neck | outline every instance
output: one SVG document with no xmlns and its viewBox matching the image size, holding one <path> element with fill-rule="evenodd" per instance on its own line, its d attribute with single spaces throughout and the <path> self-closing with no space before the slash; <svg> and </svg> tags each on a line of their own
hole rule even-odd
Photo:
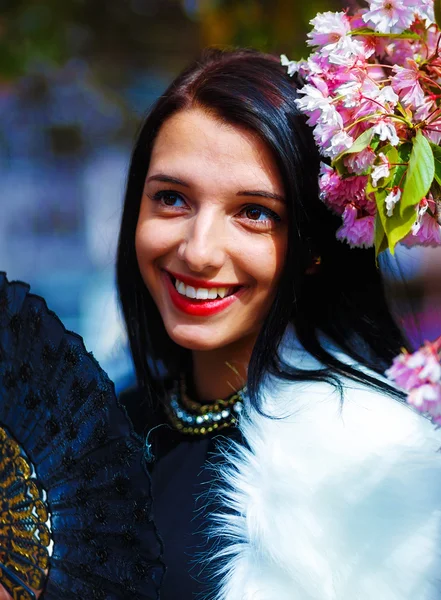
<svg viewBox="0 0 441 600">
<path fill-rule="evenodd" d="M 211 351 L 193 351 L 193 381 L 195 390 L 200 401 L 205 402 L 227 397 L 244 386 L 247 379 L 248 366 L 254 344 L 255 338 L 242 340 L 239 344 L 231 345 Z"/>
</svg>

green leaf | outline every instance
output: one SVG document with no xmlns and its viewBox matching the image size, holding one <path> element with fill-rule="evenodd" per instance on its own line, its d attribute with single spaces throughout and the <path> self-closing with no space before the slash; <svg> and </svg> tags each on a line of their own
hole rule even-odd
<svg viewBox="0 0 441 600">
<path fill-rule="evenodd" d="M 375 237 L 374 242 L 375 250 L 375 254 L 376 262 L 380 253 L 388 249 L 388 243 L 387 239 L 379 212 L 377 211 L 375 222 Z"/>
<path fill-rule="evenodd" d="M 437 25 L 441 28 L 441 0 L 434 0 L 434 9 L 435 21 Z"/>
<path fill-rule="evenodd" d="M 434 176 L 437 182 L 437 183 L 441 185 L 441 148 L 437 145 L 433 143 L 430 143 L 431 148 L 434 156 L 435 170 L 435 174 Z"/>
<path fill-rule="evenodd" d="M 404 143 L 397 147 L 400 165 L 396 167 L 392 183 L 392 187 L 397 186 L 402 189 L 403 187 L 405 175 L 408 168 L 409 159 L 413 147 L 411 143 Z"/>
<path fill-rule="evenodd" d="M 374 188 L 372 185 L 371 179 L 369 178 L 366 185 L 366 195 L 369 197 L 371 194 L 376 192 L 377 188 Z"/>
<path fill-rule="evenodd" d="M 388 188 L 394 185 L 393 182 L 395 178 L 395 174 L 397 169 L 396 163 L 400 162 L 398 151 L 395 146 L 390 146 L 385 153 L 385 155 L 391 165 L 395 165 L 390 169 L 390 173 L 389 177 L 383 179 L 380 187 L 384 188 Z"/>
<path fill-rule="evenodd" d="M 375 195 L 377 207 L 377 216 L 380 220 L 385 235 L 387 239 L 387 246 L 392 254 L 394 254 L 396 244 L 408 235 L 416 219 L 416 210 L 414 206 L 408 207 L 403 214 L 399 209 L 399 205 L 401 201 L 396 205 L 392 216 L 388 216 L 386 210 L 386 205 L 385 200 L 390 191 L 385 189 L 375 191 Z M 378 253 L 380 253 L 386 244 L 384 241 L 379 239 L 379 246 Z M 378 234 L 380 238 L 381 233 Z"/>
<path fill-rule="evenodd" d="M 413 147 L 409 159 L 409 165 L 403 187 L 403 193 L 399 204 L 401 212 L 403 216 L 407 209 L 416 205 L 428 192 L 433 181 L 435 173 L 435 162 L 433 152 L 429 142 L 418 129 L 416 136 L 412 139 Z"/>
<path fill-rule="evenodd" d="M 393 255 L 396 244 L 410 232 L 412 226 L 416 219 L 416 214 L 415 207 L 410 207 L 401 215 L 398 202 L 391 217 L 387 216 L 386 209 L 385 200 L 387 196 L 395 186 L 402 188 L 405 174 L 408 168 L 406 163 L 408 163 L 413 147 L 410 143 L 405 143 L 392 150 L 393 147 L 389 147 L 386 153 L 390 162 L 402 163 L 394 168 L 393 175 L 388 188 L 374 190 L 377 206 L 377 217 L 381 222 L 385 237 L 382 242 L 378 241 L 378 254 L 388 247 Z M 377 236 L 380 237 L 381 228 Z"/>
<path fill-rule="evenodd" d="M 394 254 L 395 246 L 405 237 L 410 233 L 411 229 L 417 218 L 415 206 L 410 206 L 401 213 L 397 210 L 397 215 L 395 218 L 395 211 L 391 217 L 387 217 L 391 222 L 390 230 L 388 234 L 388 241 L 389 249 L 393 255 Z"/>
<path fill-rule="evenodd" d="M 361 134 L 354 142 L 352 146 L 348 149 L 339 154 L 333 162 L 337 163 L 339 161 L 345 156 L 349 154 L 357 153 L 362 151 L 369 146 L 373 136 L 373 128 L 370 128 Z"/>
<path fill-rule="evenodd" d="M 362 36 L 385 37 L 393 39 L 420 39 L 421 36 L 413 32 L 409 31 L 405 31 L 401 33 L 383 33 L 375 31 L 367 27 L 362 27 L 350 31 L 347 35 L 355 36 L 362 35 Z"/>
<path fill-rule="evenodd" d="M 340 176 L 343 177 L 346 175 L 347 175 L 347 170 L 342 160 L 334 160 L 336 161 L 332 162 L 332 165 Z"/>
<path fill-rule="evenodd" d="M 373 138 L 370 144 L 370 147 L 375 151 L 379 145 L 380 144 L 380 140 L 378 135 L 376 133 Z"/>
</svg>

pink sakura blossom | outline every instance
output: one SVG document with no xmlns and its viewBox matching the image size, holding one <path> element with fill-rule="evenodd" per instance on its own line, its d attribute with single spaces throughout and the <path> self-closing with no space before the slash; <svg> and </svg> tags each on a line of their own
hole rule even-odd
<svg viewBox="0 0 441 600">
<path fill-rule="evenodd" d="M 400 97 L 400 99 L 405 106 L 416 108 L 424 104 L 425 100 L 425 95 L 419 81 L 421 75 L 418 64 L 412 59 L 407 59 L 406 62 L 408 66 L 407 68 L 396 65 L 393 66 L 396 75 L 392 77 L 391 84 L 394 90 Z"/>
<path fill-rule="evenodd" d="M 417 121 L 425 121 L 433 112 L 436 108 L 435 101 L 428 97 L 425 97 L 424 102 L 418 106 L 414 113 L 414 116 Z M 430 127 L 433 127 L 434 122 L 430 122 Z"/>
<path fill-rule="evenodd" d="M 334 133 L 330 139 L 330 143 L 324 148 L 324 154 L 333 158 L 337 157 L 338 155 L 346 150 L 350 149 L 354 142 L 354 140 L 345 130 L 341 130 L 336 133 Z"/>
<path fill-rule="evenodd" d="M 366 34 L 366 35 L 362 37 L 360 41 L 364 44 L 365 50 L 365 57 L 368 58 L 375 54 L 376 48 L 376 39 L 374 36 Z M 352 30 L 362 28 L 366 28 L 366 24 L 363 19 L 363 15 L 367 12 L 367 9 L 360 9 L 356 14 L 348 16 Z"/>
<path fill-rule="evenodd" d="M 441 383 L 441 367 L 438 354 L 438 346 L 437 342 L 433 343 L 428 342 L 414 353 L 405 355 L 403 360 L 407 363 L 408 368 L 413 370 L 418 376 L 418 382 L 411 386 L 420 385 L 423 383 Z"/>
<path fill-rule="evenodd" d="M 426 385 L 441 385 L 441 367 L 439 354 L 441 342 L 441 337 L 434 342 L 427 342 L 419 349 L 413 353 L 404 352 L 394 359 L 392 366 L 386 372 L 386 376 L 397 383 L 399 387 L 407 391 L 411 391 Z"/>
<path fill-rule="evenodd" d="M 367 180 L 367 176 L 355 176 L 343 178 L 339 175 L 335 169 L 323 163 L 321 165 L 319 181 L 320 192 L 320 196 L 323 202 L 336 213 L 340 215 L 343 213 L 345 208 L 348 203 L 353 203 L 364 210 L 370 212 L 367 206 L 371 204 L 375 206 L 374 202 L 369 202 L 366 197 L 365 191 Z"/>
<path fill-rule="evenodd" d="M 372 169 L 371 174 L 371 178 L 373 186 L 377 188 L 379 180 L 383 178 L 387 178 L 390 174 L 390 164 L 388 158 L 381 151 L 378 156 L 379 163 L 375 165 Z"/>
<path fill-rule="evenodd" d="M 360 9 L 358 12 L 353 15 L 348 15 L 349 21 L 350 21 L 350 25 L 352 30 L 355 29 L 364 28 L 366 25 L 363 19 L 363 15 L 367 12 L 367 9 Z"/>
<path fill-rule="evenodd" d="M 420 411 L 428 414 L 432 417 L 432 421 L 441 426 L 441 384 L 425 384 L 411 390 L 408 396 L 408 403 L 412 405 Z"/>
<path fill-rule="evenodd" d="M 311 83 L 308 83 L 298 90 L 298 93 L 303 95 L 305 97 L 296 100 L 296 104 L 306 112 L 311 112 L 318 109 L 323 110 L 328 108 L 332 101 L 332 99 L 325 81 L 319 77 L 310 77 Z"/>
<path fill-rule="evenodd" d="M 347 204 L 343 213 L 343 224 L 337 231 L 336 235 L 337 239 L 347 242 L 351 247 L 363 247 L 365 248 L 373 246 L 374 240 L 374 231 L 375 217 L 370 215 L 366 216 L 358 217 L 358 210 L 353 204 Z"/>
<path fill-rule="evenodd" d="M 358 153 L 348 154 L 344 159 L 344 163 L 349 172 L 354 174 L 361 175 L 366 169 L 372 165 L 376 157 L 376 155 L 372 148 L 368 147 Z"/>
<path fill-rule="evenodd" d="M 406 66 L 406 59 L 415 59 L 416 56 L 427 58 L 436 51 L 439 34 L 439 28 L 424 29 L 424 42 L 420 39 L 393 39 L 386 37 L 382 37 L 376 38 L 376 48 L 375 53 L 382 61 L 392 65 L 397 64 L 402 66 Z M 415 21 L 409 29 L 415 33 L 421 32 L 421 28 L 422 24 Z M 429 1 L 433 10 L 433 0 Z M 416 15 L 418 8 L 415 8 Z"/>
<path fill-rule="evenodd" d="M 327 11 L 327 12 L 316 14 L 318 15 L 309 22 L 313 27 L 312 31 L 307 34 L 308 39 L 307 41 L 308 45 L 321 47 L 326 46 L 335 46 L 344 37 L 350 32 L 351 28 L 350 22 L 345 12 L 333 12 Z"/>
<path fill-rule="evenodd" d="M 433 343 L 426 342 L 423 347 L 411 354 L 404 352 L 394 359 L 392 366 L 386 372 L 386 376 L 397 383 L 399 387 L 408 392 L 408 403 L 424 413 L 429 413 L 435 422 L 441 425 L 441 368 L 439 352 L 441 343 L 441 337 Z"/>
<path fill-rule="evenodd" d="M 369 65 L 368 74 L 369 74 L 369 78 L 374 81 L 379 83 L 386 79 L 385 69 L 379 64 L 377 64 L 373 63 Z"/>
<path fill-rule="evenodd" d="M 428 344 L 427 347 L 426 359 L 419 374 L 420 379 L 424 380 L 431 383 L 441 383 L 441 369 L 440 358 L 433 344 Z"/>
<path fill-rule="evenodd" d="M 343 130 L 343 122 L 340 114 L 334 109 L 333 113 L 330 111 L 325 113 L 325 118 L 321 115 L 313 132 L 314 138 L 317 144 L 321 148 L 323 156 L 335 156 L 343 150 L 348 148 L 352 145 L 353 141 Z"/>
<path fill-rule="evenodd" d="M 346 36 L 339 41 L 334 47 L 330 48 L 327 46 L 322 49 L 321 53 L 325 56 L 327 56 L 330 63 L 346 67 L 349 65 L 353 67 L 357 60 L 366 61 L 366 47 L 364 43 L 350 36 Z"/>
<path fill-rule="evenodd" d="M 308 44 L 317 48 L 306 61 L 290 61 L 284 54 L 281 59 L 289 74 L 299 73 L 305 82 L 296 103 L 300 111 L 306 114 L 316 142 L 322 155 L 330 158 L 332 167 L 322 167 L 320 178 L 321 199 L 344 220 L 336 236 L 354 246 L 372 246 L 376 208 L 373 194 L 367 195 L 366 188 L 369 181 L 375 187 L 386 183 L 392 169 L 386 156 L 388 147 L 409 144 L 412 132 L 419 129 L 432 143 L 441 144 L 441 59 L 438 53 L 440 29 L 433 21 L 433 0 L 366 0 L 368 7 L 351 16 L 346 11 L 319 13 L 311 22 L 313 28 L 308 37 Z M 416 207 L 416 218 L 410 234 L 404 239 L 403 244 L 441 245 L 441 228 L 428 204 L 434 201 L 430 196 Z M 386 215 L 398 217 L 390 221 L 393 232 L 400 232 L 400 216 L 395 206 L 400 202 L 402 190 L 396 186 L 388 191 L 385 201 Z M 367 129 L 372 132 L 371 145 L 355 153 L 355 142 Z M 414 36 L 410 39 L 398 39 L 390 36 L 409 29 Z M 367 26 L 369 30 L 351 36 L 353 30 Z M 373 33 L 384 33 L 384 37 L 378 37 Z"/>
<path fill-rule="evenodd" d="M 399 39 L 393 39 L 386 37 L 375 38 L 376 44 L 375 54 L 380 57 L 384 57 L 390 64 L 405 64 L 406 58 L 413 58 L 415 54 L 415 47 L 409 40 Z"/>
<path fill-rule="evenodd" d="M 312 31 L 307 34 L 308 38 L 307 45 L 317 46 L 320 55 L 327 58 L 330 63 L 334 64 L 347 66 L 350 60 L 362 57 L 365 59 L 373 53 L 371 52 L 367 53 L 367 49 L 364 43 L 348 35 L 351 30 L 351 24 L 349 19 L 345 12 L 329 12 L 320 13 L 313 19 L 309 22 L 313 25 Z"/>
<path fill-rule="evenodd" d="M 388 378 L 396 382 L 398 386 L 404 390 L 409 391 L 414 388 L 421 385 L 422 381 L 419 377 L 419 372 L 416 366 L 409 366 L 409 360 L 414 355 L 407 353 L 403 353 L 393 359 L 393 364 L 385 373 Z M 424 360 L 422 360 L 421 365 L 424 364 Z"/>
<path fill-rule="evenodd" d="M 415 0 L 369 0 L 370 7 L 368 11 L 363 14 L 363 19 L 367 25 L 371 26 L 377 31 L 383 33 L 400 33 L 409 28 L 414 20 L 415 6 Z"/>
<path fill-rule="evenodd" d="M 345 82 L 335 90 L 335 95 L 343 97 L 341 101 L 343 106 L 347 108 L 353 108 L 359 105 L 362 99 L 363 91 L 362 93 L 363 81 L 359 79 Z"/>
<path fill-rule="evenodd" d="M 419 0 L 415 4 L 415 14 L 424 22 L 426 27 L 428 27 L 435 22 L 434 11 L 434 0 Z"/>
<path fill-rule="evenodd" d="M 426 44 L 427 56 L 431 54 L 435 53 L 438 44 L 438 40 L 440 35 L 440 30 L 436 27 L 432 27 L 426 31 L 426 41 L 425 39 Z M 430 7 L 433 12 L 433 0 L 428 0 L 430 4 Z M 420 52 L 423 56 L 423 52 Z M 430 15 L 430 11 L 429 12 Z"/>
<path fill-rule="evenodd" d="M 379 86 L 369 77 L 364 73 L 359 72 L 357 78 L 346 82 L 341 85 L 334 91 L 337 96 L 342 96 L 342 104 L 347 108 L 351 108 L 358 107 L 369 99 L 378 97 L 380 94 Z M 367 114 L 371 113 L 376 110 L 376 107 L 372 107 L 372 103 L 369 103 L 369 107 L 366 113 Z"/>
<path fill-rule="evenodd" d="M 427 342 L 418 350 L 412 354 L 404 352 L 395 358 L 392 365 L 386 372 L 386 376 L 408 393 L 407 402 L 422 412 L 430 414 L 435 422 L 441 425 L 441 367 L 439 354 L 441 343 L 441 337 L 432 343 Z"/>
<path fill-rule="evenodd" d="M 436 211 L 436 203 L 431 199 L 423 198 L 417 207 L 416 212 L 416 220 L 410 233 L 405 238 L 401 240 L 401 243 L 408 247 L 418 245 L 435 247 L 441 245 L 441 227 L 437 221 L 436 216 L 432 216 L 428 211 L 430 207 L 431 214 L 435 215 Z"/>
<path fill-rule="evenodd" d="M 380 89 L 376 91 L 379 92 L 371 97 L 386 110 L 389 111 L 395 107 L 399 100 L 399 96 L 396 94 L 391 85 L 385 85 Z"/>
<path fill-rule="evenodd" d="M 358 60 L 342 65 L 337 65 L 330 63 L 328 57 L 324 56 L 320 53 L 314 53 L 307 61 L 307 71 L 302 73 L 302 66 L 298 72 L 310 83 L 314 83 L 317 78 L 323 80 L 326 84 L 329 95 L 334 95 L 337 87 L 345 82 L 357 79 L 359 71 L 365 69 L 365 61 Z"/>
<path fill-rule="evenodd" d="M 340 86 L 335 92 L 343 97 L 341 101 L 342 105 L 353 110 L 347 121 L 349 123 L 354 122 L 363 117 L 370 117 L 374 120 L 392 113 L 398 101 L 398 97 L 390 85 L 386 86 L 380 87 L 371 77 L 369 72 L 369 77 L 365 76 L 363 80 L 348 82 Z"/>
<path fill-rule="evenodd" d="M 332 103 L 332 99 L 329 95 L 326 87 L 319 85 L 319 79 L 316 78 L 315 85 L 308 83 L 297 91 L 300 94 L 304 96 L 295 100 L 295 102 L 299 109 L 309 115 L 308 125 L 314 126 L 320 117 L 326 118 L 334 114 L 338 120 L 338 113 L 336 116 L 336 110 Z"/>
<path fill-rule="evenodd" d="M 424 135 L 431 141 L 435 144 L 441 144 L 441 119 L 437 119 L 432 121 L 422 130 Z"/>
</svg>

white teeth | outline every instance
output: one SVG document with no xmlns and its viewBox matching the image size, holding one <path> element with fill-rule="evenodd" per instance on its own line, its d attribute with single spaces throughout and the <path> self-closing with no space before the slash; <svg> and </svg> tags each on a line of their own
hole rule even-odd
<svg viewBox="0 0 441 600">
<path fill-rule="evenodd" d="M 186 286 L 185 295 L 190 298 L 192 299 L 196 298 L 196 290 L 194 287 L 190 286 Z"/>
<path fill-rule="evenodd" d="M 208 299 L 209 289 L 199 288 L 196 291 L 196 299 Z"/>
<path fill-rule="evenodd" d="M 229 287 L 209 288 L 194 288 L 194 287 L 185 285 L 185 283 L 177 279 L 175 281 L 175 287 L 180 294 L 193 299 L 197 299 L 204 300 L 208 299 L 213 300 L 217 298 L 217 297 L 224 298 L 233 290 Z"/>
</svg>

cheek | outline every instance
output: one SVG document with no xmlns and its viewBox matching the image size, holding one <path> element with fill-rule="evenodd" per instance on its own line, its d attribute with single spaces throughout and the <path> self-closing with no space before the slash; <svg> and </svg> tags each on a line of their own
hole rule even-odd
<svg viewBox="0 0 441 600">
<path fill-rule="evenodd" d="M 135 245 L 138 262 L 141 270 L 147 268 L 152 262 L 171 251 L 177 245 L 176 236 L 173 235 L 173 228 L 164 227 L 164 223 L 159 224 L 153 219 L 146 220 L 138 224 L 135 237 Z"/>
<path fill-rule="evenodd" d="M 250 249 L 251 251 L 245 254 L 242 247 L 241 259 L 246 262 L 246 269 L 248 273 L 255 281 L 262 294 L 268 297 L 273 297 L 279 279 L 283 268 L 287 247 L 287 243 L 284 235 L 273 239 L 268 240 L 264 240 L 260 243 L 254 243 Z"/>
</svg>

